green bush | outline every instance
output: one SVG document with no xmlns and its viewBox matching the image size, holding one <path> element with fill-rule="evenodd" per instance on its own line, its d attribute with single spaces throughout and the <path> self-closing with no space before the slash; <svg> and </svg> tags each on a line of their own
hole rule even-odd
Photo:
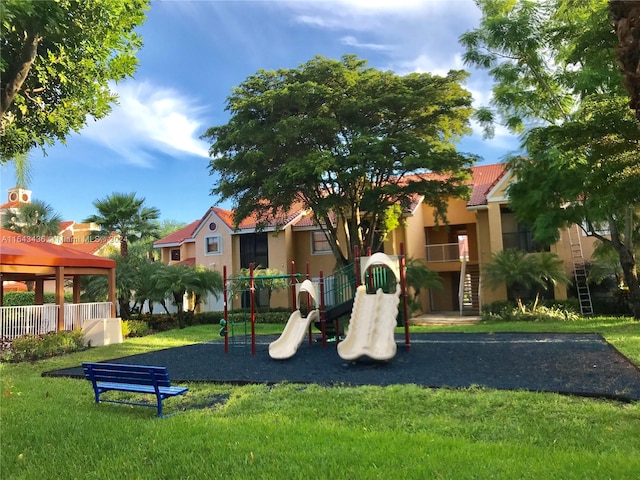
<svg viewBox="0 0 640 480">
<path fill-rule="evenodd" d="M 149 326 L 145 321 L 139 320 L 123 320 L 122 323 L 122 333 L 124 338 L 133 337 L 140 337 L 150 334 L 151 330 Z"/>
<path fill-rule="evenodd" d="M 161 332 L 171 330 L 178 327 L 177 321 L 173 315 L 161 314 L 156 314 L 152 315 L 144 315 L 142 318 L 148 325 L 150 329 L 154 332 Z"/>
<path fill-rule="evenodd" d="M 3 298 L 3 306 L 30 306 L 35 304 L 35 291 L 18 291 L 16 292 L 5 292 Z M 44 292 L 43 299 L 45 304 L 55 304 L 55 293 L 51 292 Z M 71 293 L 65 293 L 64 298 L 66 303 L 72 303 L 73 298 Z"/>
<path fill-rule="evenodd" d="M 1 353 L 0 360 L 16 362 L 25 361 L 32 361 L 74 352 L 85 348 L 84 333 L 78 330 L 68 331 L 52 332 L 41 335 L 28 334 L 14 339 L 11 343 L 10 349 Z"/>
<path fill-rule="evenodd" d="M 547 321 L 573 321 L 578 320 L 581 316 L 574 310 L 575 302 L 571 301 L 549 301 L 549 306 L 545 305 L 539 305 L 534 311 L 531 304 L 526 305 L 526 309 L 523 313 L 514 303 L 507 301 L 498 301 L 483 307 L 482 312 L 482 321 L 488 322 L 495 321 L 505 322 L 516 321 L 549 322 Z"/>
</svg>

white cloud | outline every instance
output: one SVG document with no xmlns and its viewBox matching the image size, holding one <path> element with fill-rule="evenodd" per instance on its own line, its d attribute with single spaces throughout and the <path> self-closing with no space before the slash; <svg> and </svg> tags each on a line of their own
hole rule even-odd
<svg viewBox="0 0 640 480">
<path fill-rule="evenodd" d="M 356 37 L 349 35 L 350 36 L 345 36 L 340 39 L 342 44 L 358 48 L 364 49 L 381 51 L 390 50 L 392 47 L 388 45 L 372 43 L 363 43 L 357 40 Z"/>
<path fill-rule="evenodd" d="M 400 62 L 396 72 L 401 75 L 414 72 L 421 73 L 429 73 L 444 76 L 451 70 L 465 69 L 460 52 L 449 52 L 448 58 L 436 58 L 423 53 L 410 60 Z"/>
<path fill-rule="evenodd" d="M 154 151 L 177 156 L 190 155 L 200 157 L 208 157 L 208 145 L 197 137 L 203 132 L 202 122 L 197 119 L 203 113 L 203 109 L 197 106 L 195 101 L 175 90 L 155 86 L 147 82 L 129 82 L 112 87 L 119 97 L 118 105 L 114 105 L 109 116 L 95 123 L 91 122 L 82 132 L 84 136 L 104 145 L 121 155 L 126 162 L 143 166 L 152 166 Z"/>
</svg>

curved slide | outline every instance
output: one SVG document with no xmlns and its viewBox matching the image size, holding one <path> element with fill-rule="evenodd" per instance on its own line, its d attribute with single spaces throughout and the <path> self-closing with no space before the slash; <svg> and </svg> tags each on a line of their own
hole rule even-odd
<svg viewBox="0 0 640 480">
<path fill-rule="evenodd" d="M 357 289 L 346 338 L 343 342 L 339 343 L 337 348 L 339 356 L 346 360 L 355 360 L 362 356 L 366 356 L 374 360 L 388 360 L 394 357 L 397 351 L 397 347 L 394 336 L 394 332 L 401 290 L 399 284 L 396 284 L 396 293 L 386 294 L 379 288 L 375 294 L 367 294 L 365 285 L 360 285 Z M 383 264 L 394 270 L 392 261 L 385 254 L 377 253 L 370 258 L 365 267 L 364 271 L 372 265 L 377 264 Z"/>
<path fill-rule="evenodd" d="M 300 310 L 293 311 L 280 337 L 269 345 L 269 354 L 272 359 L 287 359 L 292 357 L 296 353 L 304 338 L 309 326 L 314 322 L 319 321 L 319 310 L 315 309 L 308 312 L 307 317 L 303 317 Z M 309 294 L 313 300 L 317 305 L 317 300 L 315 288 L 310 280 L 306 280 L 300 286 L 299 295 L 303 293 Z"/>
</svg>

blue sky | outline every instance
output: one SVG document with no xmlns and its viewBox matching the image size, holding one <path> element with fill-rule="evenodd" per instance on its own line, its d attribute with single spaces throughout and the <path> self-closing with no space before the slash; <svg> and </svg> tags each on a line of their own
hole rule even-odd
<svg viewBox="0 0 640 480">
<path fill-rule="evenodd" d="M 450 69 L 467 69 L 472 73 L 465 87 L 473 93 L 476 106 L 488 104 L 491 82 L 485 73 L 465 67 L 462 63 L 458 35 L 478 25 L 480 13 L 472 0 L 361 0 L 289 1 L 153 0 L 145 23 L 139 30 L 145 45 L 138 54 L 139 66 L 134 77 L 113 86 L 120 98 L 109 117 L 89 124 L 81 133 L 72 135 L 66 144 L 47 148 L 46 156 L 35 150 L 31 153 L 33 198 L 46 201 L 66 220 L 80 221 L 96 212 L 91 202 L 115 192 L 133 192 L 161 211 L 161 219 L 189 222 L 199 218 L 211 204 L 232 208 L 209 195 L 216 178 L 208 173 L 208 144 L 198 138 L 208 127 L 226 123 L 225 101 L 232 88 L 260 69 L 294 68 L 319 54 L 334 59 L 351 52 L 368 61 L 370 66 L 403 74 L 416 71 L 444 74 Z M 480 155 L 485 163 L 502 161 L 504 156 L 517 150 L 519 141 L 498 127 L 494 139 L 483 140 L 481 130 L 474 125 L 474 134 L 461 142 L 459 150 Z M 11 165 L 2 167 L 0 183 L 3 198 L 15 182 Z"/>
</svg>

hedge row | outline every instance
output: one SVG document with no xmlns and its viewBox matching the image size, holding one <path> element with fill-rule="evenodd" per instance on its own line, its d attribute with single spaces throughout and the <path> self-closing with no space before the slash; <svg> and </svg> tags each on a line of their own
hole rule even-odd
<svg viewBox="0 0 640 480">
<path fill-rule="evenodd" d="M 35 291 L 18 291 L 16 292 L 5 292 L 3 296 L 3 306 L 30 306 L 35 305 Z M 44 292 L 43 296 L 45 304 L 55 304 L 55 293 L 51 292 Z M 72 293 L 66 292 L 64 296 L 65 303 L 71 303 L 73 300 Z"/>
</svg>

